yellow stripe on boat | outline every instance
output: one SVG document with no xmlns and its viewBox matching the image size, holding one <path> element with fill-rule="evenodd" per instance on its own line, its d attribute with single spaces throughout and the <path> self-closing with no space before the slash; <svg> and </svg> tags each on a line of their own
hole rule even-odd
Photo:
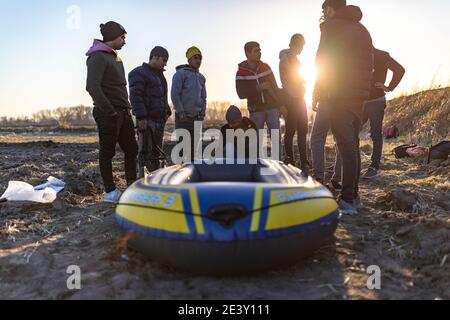
<svg viewBox="0 0 450 320">
<path fill-rule="evenodd" d="M 203 235 L 205 234 L 205 231 L 202 219 L 199 215 L 201 215 L 201 212 L 198 200 L 197 190 L 195 188 L 191 188 L 189 189 L 190 199 L 191 205 L 193 213 L 195 214 L 194 219 L 195 224 L 196 228 L 198 234 Z"/>
<path fill-rule="evenodd" d="M 133 188 L 133 192 L 126 193 L 122 196 L 121 201 L 124 205 L 119 204 L 116 211 L 118 215 L 134 223 L 146 227 L 166 231 L 186 234 L 190 233 L 186 215 L 181 213 L 184 209 L 181 193 L 160 192 L 141 189 L 137 188 Z M 133 205 L 137 205 L 140 207 L 126 206 L 127 203 Z M 170 211 L 178 211 L 176 213 Z"/>
<path fill-rule="evenodd" d="M 327 199 L 322 198 L 314 199 L 301 200 L 302 197 L 305 197 L 302 189 L 296 189 L 294 190 L 289 190 L 275 191 L 271 193 L 270 200 L 271 207 L 268 212 L 268 218 L 265 226 L 266 230 L 273 230 L 291 227 L 309 223 L 324 217 L 339 209 L 335 200 L 331 198 Z"/>
<path fill-rule="evenodd" d="M 255 191 L 253 210 L 260 209 L 262 206 L 262 194 L 263 188 L 261 187 L 257 187 Z M 257 232 L 259 228 L 261 214 L 261 210 L 259 210 L 253 212 L 251 228 L 251 232 Z"/>
</svg>

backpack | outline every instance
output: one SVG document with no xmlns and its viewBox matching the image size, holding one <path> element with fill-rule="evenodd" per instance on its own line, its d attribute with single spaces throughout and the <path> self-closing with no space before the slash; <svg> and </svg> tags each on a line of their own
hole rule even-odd
<svg viewBox="0 0 450 320">
<path fill-rule="evenodd" d="M 417 147 L 417 145 L 413 145 L 403 144 L 405 145 L 401 145 L 395 148 L 394 151 L 395 157 L 398 159 L 402 158 L 406 158 L 410 156 L 409 155 L 407 152 L 408 149 L 412 148 Z"/>
<path fill-rule="evenodd" d="M 430 148 L 426 147 L 416 146 L 407 149 L 406 152 L 411 158 L 417 158 L 425 156 L 428 157 L 429 155 Z"/>
<path fill-rule="evenodd" d="M 436 145 L 437 146 L 432 146 L 430 149 L 429 156 L 429 160 L 436 160 L 441 159 L 445 160 L 449 157 L 450 153 L 450 141 L 443 141 Z"/>
<path fill-rule="evenodd" d="M 385 129 L 385 139 L 390 139 L 397 138 L 399 135 L 399 129 L 394 125 Z"/>
</svg>

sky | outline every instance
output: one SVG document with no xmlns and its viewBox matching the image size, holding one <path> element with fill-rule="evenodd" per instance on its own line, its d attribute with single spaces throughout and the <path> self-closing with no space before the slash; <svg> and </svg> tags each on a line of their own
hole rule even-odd
<svg viewBox="0 0 450 320">
<path fill-rule="evenodd" d="M 245 59 L 243 47 L 246 42 L 252 40 L 258 41 L 262 48 L 262 60 L 270 64 L 279 81 L 278 73 L 279 51 L 288 47 L 290 36 L 295 33 L 302 33 L 306 39 L 306 47 L 300 58 L 302 62 L 302 72 L 308 83 L 308 102 L 315 77 L 314 59 L 320 37 L 319 26 L 322 0 L 192 0 L 188 1 L 172 0 L 161 1 L 127 0 L 0 0 L 0 26 L 3 33 L 0 55 L 0 116 L 29 115 L 40 110 L 79 105 L 92 105 L 92 100 L 85 90 L 86 74 L 86 52 L 95 38 L 101 38 L 99 25 L 110 20 L 118 21 L 127 29 L 127 44 L 120 53 L 127 73 L 148 60 L 150 50 L 157 44 L 169 49 L 170 55 L 166 75 L 170 85 L 176 66 L 186 63 L 185 50 L 194 44 L 202 50 L 204 59 L 201 71 L 207 78 L 208 101 L 239 101 L 235 89 L 234 79 L 238 64 Z M 432 82 L 445 86 L 450 85 L 450 18 L 450 0 L 347 0 L 348 4 L 358 5 L 364 13 L 362 22 L 371 33 L 375 46 L 388 52 L 406 68 L 407 72 L 404 79 L 396 91 L 388 97 L 429 87 Z"/>
</svg>

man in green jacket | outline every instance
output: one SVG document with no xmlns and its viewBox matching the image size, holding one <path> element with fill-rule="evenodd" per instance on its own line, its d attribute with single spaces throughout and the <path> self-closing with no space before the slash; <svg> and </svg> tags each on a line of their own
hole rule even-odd
<svg viewBox="0 0 450 320">
<path fill-rule="evenodd" d="M 125 155 L 125 173 L 128 186 L 136 180 L 136 161 L 138 149 L 126 86 L 127 84 L 123 63 L 117 52 L 125 45 L 126 31 L 120 24 L 111 21 L 100 25 L 103 41 L 94 39 L 94 43 L 87 53 L 87 80 L 86 89 L 92 97 L 94 104 L 93 115 L 98 127 L 100 147 L 99 158 L 100 169 L 105 189 L 104 202 L 114 203 L 119 200 L 121 193 L 116 187 L 113 177 L 112 168 L 112 160 L 115 154 L 116 145 L 118 142 Z"/>
</svg>

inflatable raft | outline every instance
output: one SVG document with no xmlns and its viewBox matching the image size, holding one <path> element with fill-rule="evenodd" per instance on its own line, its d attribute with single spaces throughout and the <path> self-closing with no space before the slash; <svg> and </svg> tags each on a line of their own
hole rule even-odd
<svg viewBox="0 0 450 320">
<path fill-rule="evenodd" d="M 247 274 L 288 265 L 308 255 L 334 236 L 338 219 L 338 206 L 329 190 L 311 178 L 303 177 L 300 170 L 277 161 L 259 159 L 256 164 L 226 164 L 220 159 L 213 163 L 185 164 L 162 169 L 135 183 L 124 192 L 116 209 L 116 221 L 129 240 L 128 245 L 155 260 L 172 267 L 197 274 Z"/>
</svg>

